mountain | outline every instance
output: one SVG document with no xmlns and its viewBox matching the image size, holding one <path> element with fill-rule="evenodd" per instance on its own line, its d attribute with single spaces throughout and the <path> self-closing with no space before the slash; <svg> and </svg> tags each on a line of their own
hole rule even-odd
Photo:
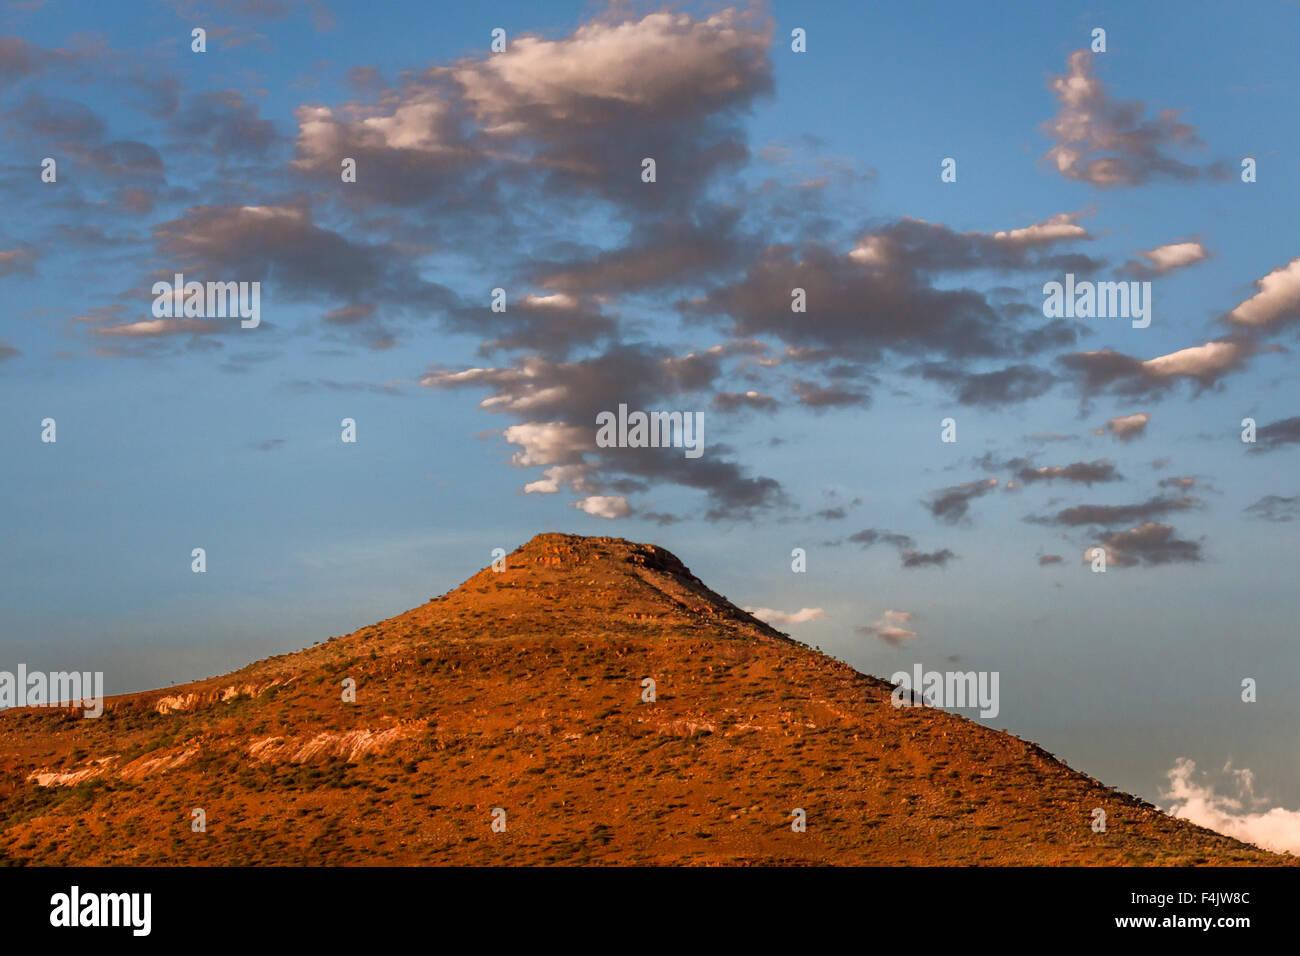
<svg viewBox="0 0 1300 956">
<path fill-rule="evenodd" d="M 1163 814 L 1150 805 L 1072 770 L 1036 745 L 935 708 L 891 706 L 891 686 L 790 639 L 710 590 L 667 550 L 615 538 L 544 533 L 445 595 L 403 614 L 299 652 L 268 658 L 225 676 L 161 690 L 110 697 L 97 720 L 72 709 L 24 708 L 0 713 L 0 863 L 33 864 L 1271 864 L 1291 861 Z M 1106 812 L 1106 832 L 1092 832 L 1093 809 Z M 796 807 L 806 812 L 806 833 L 790 827 Z M 645 677 L 654 679 L 655 701 L 643 701 Z M 355 702 L 344 702 L 345 681 L 355 681 Z"/>
</svg>

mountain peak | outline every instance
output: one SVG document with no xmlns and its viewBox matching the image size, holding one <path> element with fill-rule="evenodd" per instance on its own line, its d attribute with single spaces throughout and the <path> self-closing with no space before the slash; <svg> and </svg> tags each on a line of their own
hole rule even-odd
<svg viewBox="0 0 1300 956">
<path fill-rule="evenodd" d="M 708 628 L 723 636 L 739 636 L 769 640 L 790 640 L 786 635 L 755 618 L 707 586 L 674 554 L 661 546 L 605 536 L 587 536 L 550 532 L 539 534 L 442 597 L 418 610 L 478 613 L 499 611 L 504 603 L 510 605 L 513 620 L 524 626 L 534 619 L 540 625 L 559 628 L 570 624 L 589 626 L 595 618 L 648 623 L 679 629 Z"/>
<path fill-rule="evenodd" d="M 113 699 L 100 719 L 82 719 L 61 709 L 24 708 L 0 714 L 0 862 L 56 863 L 75 851 L 83 864 L 527 864 L 531 863 L 1154 864 L 1294 863 L 1176 819 L 1066 767 L 1038 746 L 937 708 L 893 706 L 890 685 L 788 639 L 706 587 L 676 556 L 660 547 L 607 537 L 541 534 L 439 599 L 316 647 L 264 660 L 222 677 Z M 177 807 L 206 806 L 211 833 L 177 836 Z M 509 835 L 491 830 L 490 808 L 508 812 Z M 795 807 L 807 811 L 807 831 L 791 830 Z M 1106 812 L 1106 833 L 1091 829 L 1097 807 Z"/>
</svg>

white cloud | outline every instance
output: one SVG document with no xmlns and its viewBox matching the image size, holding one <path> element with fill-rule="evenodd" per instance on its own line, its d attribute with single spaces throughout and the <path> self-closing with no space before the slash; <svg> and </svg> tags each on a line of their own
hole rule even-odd
<svg viewBox="0 0 1300 956">
<path fill-rule="evenodd" d="M 1146 259 L 1145 268 L 1149 273 L 1162 274 L 1191 265 L 1208 258 L 1208 252 L 1200 242 L 1182 242 L 1161 245 L 1149 250 L 1139 251 L 1139 255 Z"/>
<path fill-rule="evenodd" d="M 785 612 L 768 608 L 761 608 L 745 607 L 744 610 L 765 623 L 784 626 L 804 623 L 825 617 L 825 611 L 820 608 L 803 608 L 796 612 Z"/>
<path fill-rule="evenodd" d="M 489 133 L 512 134 L 531 123 L 576 123 L 591 120 L 584 112 L 616 104 L 622 108 L 658 113 L 693 101 L 704 103 L 726 102 L 745 86 L 750 74 L 761 71 L 769 39 L 766 30 L 756 30 L 735 10 L 726 10 L 699 22 L 684 13 L 660 12 L 618 23 L 597 21 L 582 25 L 569 37 L 553 40 L 531 35 L 512 37 L 507 53 L 464 63 L 449 69 Z"/>
<path fill-rule="evenodd" d="M 1228 320 L 1236 324 L 1254 327 L 1270 325 L 1282 319 L 1292 319 L 1300 316 L 1300 258 L 1294 258 L 1285 266 L 1276 269 L 1255 282 L 1257 293 L 1234 308 L 1228 315 Z"/>
<path fill-rule="evenodd" d="M 93 329 L 95 335 L 104 337 L 145 338 L 185 334 L 209 334 L 229 331 L 229 326 L 215 321 L 193 318 L 161 319 L 143 320 L 131 323 L 100 327 Z"/>
<path fill-rule="evenodd" d="M 523 450 L 512 455 L 512 464 L 518 467 L 545 466 L 571 463 L 581 459 L 582 453 L 590 447 L 592 440 L 591 430 L 560 422 L 529 422 L 508 427 L 501 433 L 507 442 L 521 446 Z"/>
<path fill-rule="evenodd" d="M 914 613 L 890 609 L 885 611 L 881 618 L 871 624 L 857 629 L 861 633 L 875 636 L 888 645 L 896 647 L 903 643 L 916 637 L 917 633 L 905 626 L 910 624 L 915 617 Z"/>
<path fill-rule="evenodd" d="M 1161 798 L 1170 801 L 1170 814 L 1242 841 L 1276 852 L 1300 853 L 1300 811 L 1276 807 L 1265 810 L 1249 810 L 1266 802 L 1255 797 L 1253 791 L 1253 774 L 1249 769 L 1233 770 L 1229 764 L 1224 770 L 1233 777 L 1238 793 L 1237 797 L 1218 794 L 1211 784 L 1198 784 L 1193 780 L 1197 766 L 1189 758 L 1179 758 L 1167 775 L 1171 788 Z"/>
<path fill-rule="evenodd" d="M 1200 377 L 1212 376 L 1230 368 L 1241 358 L 1244 350 L 1238 343 L 1225 341 L 1214 341 L 1180 350 L 1141 362 L 1143 369 L 1156 376 L 1165 377 L 1177 376 Z"/>
<path fill-rule="evenodd" d="M 572 506 L 588 514 L 598 517 L 609 519 L 623 518 L 632 512 L 625 496 L 590 496 L 572 504 Z"/>
<path fill-rule="evenodd" d="M 994 239 L 1016 245 L 1030 245 L 1068 239 L 1085 239 L 1090 237 L 1086 229 L 1075 221 L 1078 217 L 1078 213 L 1058 213 L 1044 221 L 1030 226 L 992 233 Z"/>
</svg>

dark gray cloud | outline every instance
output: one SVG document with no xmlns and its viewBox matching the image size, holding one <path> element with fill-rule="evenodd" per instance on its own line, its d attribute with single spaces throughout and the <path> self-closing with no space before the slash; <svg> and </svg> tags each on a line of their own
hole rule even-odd
<svg viewBox="0 0 1300 956">
<path fill-rule="evenodd" d="M 533 279 L 544 288 L 570 293 L 629 293 L 672 283 L 678 286 L 714 277 L 735 265 L 746 242 L 734 233 L 738 211 L 707 209 L 702 221 L 684 220 L 651 223 L 637 229 L 635 241 L 616 249 L 597 252 L 584 258 L 542 263 L 533 271 Z"/>
<path fill-rule="evenodd" d="M 183 217 L 157 225 L 154 234 L 159 254 L 167 257 L 187 278 L 221 280 L 268 280 L 292 295 L 308 300 L 339 299 L 353 305 L 375 301 L 426 311 L 451 308 L 456 300 L 447 289 L 421 279 L 409 256 L 395 244 L 363 245 L 315 224 L 307 207 L 299 205 L 233 207 L 201 206 L 188 209 Z"/>
<path fill-rule="evenodd" d="M 199 93 L 190 99 L 185 108 L 175 119 L 176 130 L 191 144 L 201 144 L 208 150 L 222 156 L 264 156 L 279 139 L 273 123 L 261 118 L 258 104 L 246 101 L 240 93 L 232 89 Z"/>
<path fill-rule="evenodd" d="M 926 553 L 908 549 L 901 554 L 901 560 L 903 568 L 929 567 L 945 567 L 950 560 L 957 556 L 950 550 L 945 548 L 938 551 Z"/>
<path fill-rule="evenodd" d="M 1201 505 L 1200 500 L 1192 496 L 1173 497 L 1169 496 L 1157 496 L 1140 503 L 1121 505 L 1101 505 L 1085 504 L 1064 509 L 1051 516 L 1029 519 L 1038 523 L 1071 526 L 1082 526 L 1087 525 L 1100 526 L 1134 522 L 1142 522 L 1172 513 L 1195 509 Z"/>
<path fill-rule="evenodd" d="M 971 289 L 936 287 L 933 275 L 972 269 L 1042 269 L 1041 250 L 1059 242 L 1088 238 L 1085 230 L 1066 215 L 1031 226 L 995 233 L 957 233 L 941 225 L 905 219 L 863 235 L 853 249 L 842 253 L 821 242 L 771 245 L 760 253 L 740 279 L 678 304 L 684 315 L 695 320 L 729 320 L 731 335 L 746 337 L 777 336 L 793 349 L 847 361 L 871 362 L 888 352 L 904 355 L 935 355 L 956 364 L 931 366 L 933 377 L 955 381 L 973 402 L 1014 401 L 1040 394 L 1051 384 L 1051 374 L 1023 365 L 986 373 L 968 373 L 969 360 L 1026 354 L 1027 347 L 1050 348 L 1072 334 L 1054 322 L 1050 328 L 1025 328 L 1020 316 L 994 307 L 984 294 Z M 803 290 L 806 312 L 794 312 L 796 289 Z"/>
<path fill-rule="evenodd" d="M 1300 496 L 1288 496 L 1266 495 L 1244 509 L 1244 512 L 1256 518 L 1272 522 L 1288 522 L 1300 516 Z"/>
<path fill-rule="evenodd" d="M 1050 251 L 1056 244 L 1088 240 L 1093 238 L 1079 222 L 1076 214 L 1062 213 L 1028 226 L 994 232 L 957 232 L 942 224 L 906 217 L 888 224 L 864 236 L 854 251 L 854 257 L 862 262 L 884 267 L 926 273 L 938 273 L 983 270 L 1011 271 L 1086 272 L 1101 268 L 1105 262 L 1079 254 L 1061 254 Z"/>
<path fill-rule="evenodd" d="M 1129 530 L 1112 532 L 1101 536 L 1100 543 L 1105 550 L 1108 566 L 1129 567 L 1140 565 L 1155 566 L 1176 563 L 1197 563 L 1203 560 L 1201 544 L 1193 541 L 1176 539 L 1172 526 L 1149 522 L 1145 522 Z M 1091 546 L 1084 551 L 1084 563 L 1092 562 Z"/>
<path fill-rule="evenodd" d="M 477 349 L 481 355 L 489 355 L 498 351 L 529 350 L 551 358 L 565 358 L 576 346 L 595 347 L 614 338 L 618 327 L 616 319 L 604 313 L 600 300 L 595 296 L 555 293 L 546 295 L 527 295 L 509 302 L 504 312 L 493 312 L 486 301 L 476 305 L 460 304 L 448 311 L 447 327 L 467 334 L 493 337 L 482 342 Z"/>
<path fill-rule="evenodd" d="M 868 393 L 860 390 L 832 384 L 822 385 L 797 378 L 792 384 L 792 389 L 801 405 L 816 409 L 851 407 L 864 407 L 870 404 L 871 399 Z"/>
<path fill-rule="evenodd" d="M 926 504 L 931 513 L 936 519 L 949 524 L 957 524 L 967 517 L 971 501 L 992 491 L 999 484 L 997 478 L 987 478 L 980 481 L 973 481 L 942 489 L 936 492 Z"/>
<path fill-rule="evenodd" d="M 774 397 L 754 391 L 748 391 L 743 393 L 733 392 L 719 392 L 713 397 L 712 407 L 720 412 L 727 413 L 738 411 L 742 409 L 750 409 L 762 411 L 773 411 L 778 408 L 780 404 Z"/>
<path fill-rule="evenodd" d="M 107 143 L 81 152 L 80 157 L 98 172 L 112 177 L 147 181 L 160 180 L 165 173 L 165 165 L 161 156 L 153 146 L 139 141 L 121 140 Z"/>
<path fill-rule="evenodd" d="M 1086 391 L 1111 390 L 1118 394 L 1133 396 L 1149 395 L 1168 390 L 1183 381 L 1195 382 L 1199 390 L 1211 387 L 1228 374 L 1244 367 L 1246 359 L 1255 353 L 1256 347 L 1250 339 L 1228 337 L 1145 360 L 1141 360 L 1110 349 L 1072 353 L 1058 358 L 1059 362 L 1075 375 Z"/>
<path fill-rule="evenodd" d="M 949 386 L 960 404 L 993 407 L 1021 403 L 1047 392 L 1057 380 L 1051 373 L 1028 364 L 1013 365 L 996 371 L 978 373 L 968 371 L 959 362 L 929 363 L 919 369 L 923 378 L 944 383 Z"/>
<path fill-rule="evenodd" d="M 48 97 L 36 92 L 29 92 L 16 107 L 2 114 L 4 118 L 24 140 L 77 143 L 99 141 L 107 132 L 107 125 L 97 113 L 83 103 L 58 97 Z"/>
<path fill-rule="evenodd" d="M 946 548 L 930 552 L 923 552 L 916 549 L 914 539 L 907 535 L 872 528 L 868 528 L 850 535 L 843 541 L 826 542 L 827 545 L 838 546 L 846 541 L 867 549 L 877 544 L 885 544 L 896 548 L 899 554 L 900 566 L 906 569 L 928 567 L 945 567 L 949 561 L 957 557 L 954 552 Z"/>
<path fill-rule="evenodd" d="M 1256 432 L 1256 442 L 1250 450 L 1254 452 L 1264 452 L 1276 450 L 1284 446 L 1300 442 L 1300 417 L 1291 417 L 1258 428 Z"/>
<path fill-rule="evenodd" d="M 1123 480 L 1123 476 L 1119 474 L 1114 463 L 1106 460 L 1095 460 L 1091 462 L 1076 462 L 1062 466 L 1033 466 L 1025 463 L 1016 470 L 1016 478 L 1026 485 L 1043 481 L 1061 481 L 1085 484 L 1112 482 Z"/>
<path fill-rule="evenodd" d="M 915 543 L 913 539 L 907 535 L 870 528 L 855 533 L 846 538 L 850 542 L 868 548 L 878 543 L 888 544 L 901 549 L 909 549 L 914 547 Z"/>
</svg>

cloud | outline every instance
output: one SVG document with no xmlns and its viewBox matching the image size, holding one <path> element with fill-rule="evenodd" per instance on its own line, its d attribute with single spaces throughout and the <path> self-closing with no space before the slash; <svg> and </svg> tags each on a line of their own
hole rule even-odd
<svg viewBox="0 0 1300 956">
<path fill-rule="evenodd" d="M 1146 395 L 1170 388 L 1185 378 L 1195 381 L 1201 389 L 1210 387 L 1227 374 L 1242 367 L 1245 359 L 1256 352 L 1253 343 L 1240 339 L 1220 339 L 1145 360 L 1137 359 L 1109 349 L 1074 353 L 1059 357 L 1057 361 L 1079 374 L 1085 387 L 1092 390 L 1113 387 L 1116 392 L 1127 395 Z"/>
<path fill-rule="evenodd" d="M 1044 394 L 1057 380 L 1056 376 L 1044 370 L 1028 364 L 1013 365 L 996 371 L 976 373 L 968 371 L 961 362 L 927 364 L 921 368 L 921 377 L 942 382 L 950 386 L 960 404 L 990 407 L 1021 403 Z"/>
<path fill-rule="evenodd" d="M 889 609 L 881 617 L 870 625 L 861 626 L 856 629 L 859 634 L 876 637 L 891 647 L 896 647 L 916 637 L 917 633 L 907 627 L 915 617 L 914 613 Z"/>
<path fill-rule="evenodd" d="M 847 541 L 860 545 L 865 549 L 870 547 L 877 543 L 886 543 L 901 549 L 905 549 L 913 547 L 915 543 L 911 536 L 870 528 L 849 535 Z"/>
<path fill-rule="evenodd" d="M 221 156 L 243 155 L 264 156 L 279 139 L 272 122 L 260 118 L 258 104 L 247 102 L 237 90 L 228 89 L 197 94 L 189 102 L 185 110 L 175 118 L 176 131 L 184 136 L 188 143 L 202 143 L 205 148 Z"/>
<path fill-rule="evenodd" d="M 705 280 L 734 265 L 745 243 L 734 234 L 737 211 L 706 208 L 696 218 L 652 222 L 637 228 L 634 242 L 614 249 L 601 251 L 589 257 L 540 264 L 533 271 L 533 278 L 544 288 L 573 293 L 626 293 L 658 287 L 671 282 L 678 285 Z"/>
<path fill-rule="evenodd" d="M 1150 414 L 1143 412 L 1110 418 L 1107 422 L 1106 427 L 1114 436 L 1122 441 L 1131 441 L 1145 433 L 1146 428 L 1150 420 Z"/>
<path fill-rule="evenodd" d="M 33 266 L 35 257 L 29 248 L 22 247 L 14 249 L 4 250 L 0 249 L 0 278 L 18 274 L 30 275 L 34 274 Z"/>
<path fill-rule="evenodd" d="M 530 163 L 548 171 L 556 180 L 636 205 L 663 207 L 698 192 L 713 170 L 743 158 L 746 152 L 737 131 L 724 120 L 772 88 L 769 48 L 772 24 L 764 17 L 728 9 L 698 21 L 683 13 L 664 11 L 618 22 L 603 19 L 581 25 L 569 36 L 555 41 L 532 35 L 514 36 L 506 53 L 463 61 L 447 69 L 489 144 L 528 144 Z M 652 190 L 627 171 L 640 169 L 643 157 L 654 157 L 663 173 Z"/>
<path fill-rule="evenodd" d="M 786 626 L 803 623 L 824 618 L 826 615 L 824 610 L 820 608 L 803 608 L 796 612 L 785 612 L 768 608 L 762 608 L 744 607 L 745 611 L 760 620 L 773 625 Z"/>
<path fill-rule="evenodd" d="M 104 338 L 153 339 L 184 335 L 230 334 L 239 330 L 239 318 L 235 317 L 225 321 L 194 318 L 174 318 L 141 320 L 137 322 L 98 326 L 91 329 L 91 335 Z"/>
<path fill-rule="evenodd" d="M 18 36 L 0 36 L 0 89 L 41 73 L 49 67 L 74 67 L 93 57 L 93 53 L 60 49 L 47 49 L 39 47 Z"/>
<path fill-rule="evenodd" d="M 590 515 L 607 519 L 614 519 L 624 517 L 631 513 L 631 509 L 625 497 L 621 496 L 589 496 L 570 505 Z"/>
<path fill-rule="evenodd" d="M 19 129 L 23 138 L 47 138 L 52 142 L 82 143 L 100 140 L 108 128 L 98 114 L 82 103 L 61 98 L 48 97 L 36 92 L 29 92 L 18 106 L 3 114 L 4 119 Z"/>
<path fill-rule="evenodd" d="M 1140 503 L 1123 505 L 1080 505 L 1064 509 L 1049 517 L 1034 519 L 1036 523 L 1070 526 L 1101 525 L 1142 521 L 1172 513 L 1195 509 L 1201 505 L 1200 499 L 1190 496 L 1175 497 L 1157 496 Z"/>
<path fill-rule="evenodd" d="M 1140 565 L 1155 566 L 1173 563 L 1199 563 L 1202 559 L 1200 543 L 1173 538 L 1174 530 L 1171 526 L 1150 522 L 1145 522 L 1129 530 L 1114 532 L 1101 536 L 1100 543 L 1106 553 L 1108 566 L 1119 567 L 1130 567 Z M 1091 564 L 1093 545 L 1084 550 L 1084 564 Z"/>
<path fill-rule="evenodd" d="M 42 57 L 46 53 L 20 37 L 6 36 L 0 38 L 0 87 L 11 85 L 17 81 L 36 74 L 42 69 Z"/>
<path fill-rule="evenodd" d="M 775 410 L 779 405 L 776 399 L 770 395 L 763 394 L 753 390 L 749 390 L 743 393 L 720 392 L 713 397 L 712 407 L 722 412 L 733 412 L 745 408 L 766 411 Z"/>
<path fill-rule="evenodd" d="M 270 285 L 261 289 L 263 311 L 269 307 L 268 297 L 274 293 L 294 300 L 339 303 L 325 315 L 324 326 L 374 349 L 388 348 L 396 343 L 396 335 L 387 323 L 398 315 L 441 314 L 450 326 L 460 302 L 447 288 L 423 280 L 409 253 L 393 243 L 367 245 L 315 224 L 307 206 L 283 204 L 251 206 L 201 206 L 190 208 L 182 217 L 158 224 L 153 231 L 158 256 L 169 264 L 144 283 L 144 290 L 156 279 L 172 282 L 173 272 L 183 272 L 187 281 L 257 281 Z M 169 328 L 157 326 L 157 335 L 175 334 Z M 145 334 L 149 328 L 142 325 L 138 333 Z"/>
<path fill-rule="evenodd" d="M 1192 241 L 1161 245 L 1138 253 L 1146 262 L 1134 260 L 1127 263 L 1123 270 L 1141 278 L 1151 278 L 1161 276 L 1181 268 L 1187 267 L 1208 258 L 1209 253 L 1201 243 Z"/>
<path fill-rule="evenodd" d="M 1164 109 L 1147 119 L 1144 103 L 1111 99 L 1102 81 L 1093 74 L 1093 56 L 1088 50 L 1078 50 L 1069 55 L 1066 74 L 1053 77 L 1049 84 L 1059 103 L 1058 114 L 1044 125 L 1044 132 L 1056 142 L 1044 156 L 1063 177 L 1103 188 L 1138 185 L 1154 180 L 1195 180 L 1204 171 L 1168 155 L 1170 149 L 1195 149 L 1203 145 L 1194 128 L 1179 121 L 1176 110 Z M 1220 166 L 1206 170 L 1221 176 Z"/>
<path fill-rule="evenodd" d="M 870 404 L 870 396 L 866 392 L 833 384 L 823 385 L 799 379 L 794 381 L 792 388 L 800 403 L 805 406 L 818 409 L 842 407 L 866 406 Z"/>
<path fill-rule="evenodd" d="M 868 528 L 850 535 L 846 540 L 867 549 L 878 543 L 888 544 L 899 550 L 901 568 L 944 567 L 957 556 L 952 551 L 946 548 L 931 552 L 918 551 L 915 547 L 915 542 L 910 536 L 872 528 Z"/>
<path fill-rule="evenodd" d="M 903 568 L 930 567 L 945 567 L 950 560 L 957 556 L 950 550 L 946 548 L 933 552 L 921 552 L 911 549 L 905 550 L 900 557 Z"/>
<path fill-rule="evenodd" d="M 1090 241 L 1094 237 L 1079 223 L 1080 213 L 1059 213 L 1041 222 L 1025 227 L 989 232 L 974 231 L 958 232 L 943 224 L 906 216 L 862 236 L 848 256 L 853 261 L 872 268 L 904 268 L 921 272 L 949 272 L 988 269 L 1006 271 L 1062 267 L 1083 269 L 1099 263 L 1079 255 L 1059 257 L 1048 248 L 1062 242 Z"/>
<path fill-rule="evenodd" d="M 398 304 L 425 309 L 449 304 L 450 296 L 442 287 L 423 281 L 400 249 L 392 244 L 364 245 L 352 242 L 340 234 L 315 224 L 308 209 L 299 205 L 264 205 L 256 206 L 200 206 L 189 209 L 183 217 L 159 224 L 154 233 L 159 253 L 170 257 L 187 270 L 198 270 L 220 277 L 251 281 L 269 279 L 302 298 L 334 297 L 352 302 L 380 298 Z"/>
<path fill-rule="evenodd" d="M 1276 450 L 1286 445 L 1300 442 L 1300 415 L 1275 422 L 1257 429 L 1255 445 L 1251 448 L 1251 452 L 1264 452 Z"/>
<path fill-rule="evenodd" d="M 77 150 L 78 156 L 99 172 L 113 177 L 156 182 L 162 181 L 165 165 L 161 156 L 153 146 L 139 141 L 119 140 L 86 150 Z"/>
<path fill-rule="evenodd" d="M 1266 495 L 1244 509 L 1244 512 L 1260 519 L 1272 522 L 1288 522 L 1300 516 L 1300 496 L 1290 496 Z"/>
<path fill-rule="evenodd" d="M 1237 791 L 1236 797 L 1217 793 L 1212 784 L 1195 782 L 1196 764 L 1188 758 L 1179 758 L 1167 775 L 1170 785 L 1161 798 L 1170 802 L 1168 811 L 1172 816 L 1183 819 L 1241 841 L 1280 853 L 1300 853 L 1300 811 L 1275 806 L 1265 810 L 1251 809 L 1267 803 L 1254 795 L 1254 775 L 1249 769 L 1233 770 L 1229 764 L 1223 770 L 1234 779 Z"/>
<path fill-rule="evenodd" d="M 730 334 L 741 339 L 776 335 L 799 356 L 871 363 L 887 353 L 939 357 L 957 363 L 1025 354 L 1026 349 L 1055 347 L 1074 339 L 1057 325 L 1026 329 L 1011 311 L 996 309 L 984 294 L 967 288 L 938 287 L 934 276 L 957 271 L 995 269 L 1090 268 L 1097 264 L 1083 256 L 1065 260 L 1043 259 L 1041 254 L 1063 229 L 999 240 L 989 233 L 958 233 L 941 225 L 906 218 L 866 234 L 846 253 L 820 242 L 768 245 L 750 264 L 741 278 L 678 304 L 684 316 L 700 320 L 730 319 Z M 935 366 L 934 377 L 965 384 L 971 401 L 1017 400 L 1020 396 L 1037 395 L 1051 383 L 1050 375 L 1022 365 L 968 379 L 956 374 L 967 365 Z M 792 311 L 794 289 L 804 289 L 806 312 Z"/>
<path fill-rule="evenodd" d="M 538 356 L 528 356 L 507 367 L 470 368 L 457 371 L 431 367 L 419 381 L 426 388 L 451 389 L 474 388 L 491 392 L 479 403 L 482 410 L 519 417 L 521 423 L 502 432 L 507 441 L 524 444 L 525 452 L 511 461 L 518 467 L 546 466 L 542 479 L 527 486 L 526 491 L 555 492 L 565 487 L 585 495 L 612 491 L 625 495 L 665 483 L 701 490 L 707 496 L 706 520 L 728 520 L 752 516 L 757 512 L 789 505 L 781 485 L 773 478 L 748 476 L 738 464 L 728 459 L 726 445 L 708 442 L 704 456 L 690 460 L 675 448 L 598 448 L 595 444 L 596 414 L 626 405 L 633 410 L 698 409 L 722 373 L 723 354 L 711 351 L 678 356 L 661 347 L 646 345 L 616 345 L 598 355 L 562 362 Z M 550 445 L 546 456 L 536 450 L 542 436 L 563 434 L 562 456 Z"/>
<path fill-rule="evenodd" d="M 949 524 L 956 524 L 967 516 L 970 501 L 988 493 L 998 486 L 998 479 L 990 477 L 979 481 L 968 482 L 942 489 L 934 493 L 927 506 L 935 518 Z"/>
<path fill-rule="evenodd" d="M 614 339 L 618 322 L 604 313 L 599 298 L 557 292 L 548 294 L 529 294 L 510 302 L 504 312 L 489 311 L 479 304 L 457 306 L 449 310 L 447 322 L 449 328 L 466 334 L 495 335 L 479 345 L 478 352 L 484 356 L 502 350 L 529 350 L 546 356 L 565 357 L 578 346 L 593 346 Z"/>
<path fill-rule="evenodd" d="M 513 454 L 512 463 L 519 467 L 547 466 L 561 464 L 570 464 L 580 461 L 584 452 L 593 447 L 592 430 L 559 422 L 530 422 L 507 427 L 502 434 L 508 443 L 520 446 L 521 450 Z"/>
<path fill-rule="evenodd" d="M 1291 322 L 1300 318 L 1300 258 L 1294 258 L 1285 265 L 1274 270 L 1255 282 L 1258 292 L 1232 309 L 1226 316 L 1227 321 L 1235 325 L 1251 328 L 1266 328 Z"/>
<path fill-rule="evenodd" d="M 1064 466 L 1047 466 L 1035 467 L 1028 465 L 1021 467 L 1016 473 L 1019 480 L 1026 485 L 1042 481 L 1063 481 L 1084 484 L 1090 486 L 1094 483 L 1121 481 L 1123 476 L 1118 473 L 1114 464 L 1105 460 L 1096 460 L 1092 462 L 1077 462 Z"/>
<path fill-rule="evenodd" d="M 748 155 L 736 118 L 771 87 L 771 20 L 759 14 L 728 9 L 702 19 L 669 10 L 621 20 L 613 13 L 583 24 L 566 37 L 550 39 L 530 34 L 511 35 L 506 52 L 462 59 L 406 78 L 401 89 L 388 92 L 377 104 L 351 103 L 337 111 L 327 106 L 304 106 L 298 110 L 296 168 L 323 177 L 337 177 L 339 157 L 352 156 L 366 173 L 355 183 L 357 193 L 389 203 L 406 204 L 434 199 L 459 205 L 465 196 L 491 194 L 500 182 L 532 180 L 552 194 L 601 196 L 628 210 L 654 211 L 656 219 L 679 217 L 706 188 L 713 172 L 742 162 Z M 639 175 L 643 157 L 657 160 L 657 182 L 643 183 Z"/>
</svg>

